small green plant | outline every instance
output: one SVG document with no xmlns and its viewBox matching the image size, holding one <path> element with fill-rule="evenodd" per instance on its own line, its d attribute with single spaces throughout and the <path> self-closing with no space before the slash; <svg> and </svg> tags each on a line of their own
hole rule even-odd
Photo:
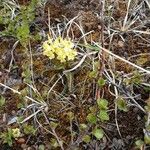
<svg viewBox="0 0 150 150">
<path fill-rule="evenodd" d="M 150 136 L 149 135 L 145 135 L 144 138 L 144 143 L 148 145 L 150 145 Z"/>
<path fill-rule="evenodd" d="M 98 116 L 101 120 L 102 122 L 107 121 L 109 120 L 109 116 L 106 110 L 101 110 L 98 115 Z"/>
<path fill-rule="evenodd" d="M 102 78 L 101 77 L 98 81 L 98 85 L 99 87 L 103 87 L 106 83 L 106 81 Z"/>
<path fill-rule="evenodd" d="M 0 137 L 3 141 L 3 143 L 6 143 L 10 146 L 12 146 L 13 142 L 13 139 L 17 138 L 21 136 L 20 129 L 18 128 L 13 129 L 9 128 L 8 128 L 7 132 L 2 133 L 0 136 Z"/>
<path fill-rule="evenodd" d="M 54 148 L 58 148 L 59 146 L 59 145 L 56 139 L 55 138 L 51 138 L 50 145 Z"/>
<path fill-rule="evenodd" d="M 24 124 L 23 126 L 23 130 L 26 135 L 35 135 L 36 129 L 31 125 Z"/>
<path fill-rule="evenodd" d="M 93 124 L 96 124 L 97 120 L 97 116 L 96 118 L 95 114 L 91 113 L 90 112 L 87 116 L 87 121 Z"/>
<path fill-rule="evenodd" d="M 12 14 L 8 5 L 5 5 L 5 3 L 2 3 L 2 9 L 0 10 L 0 14 L 7 14 L 5 17 L 0 17 L 0 22 L 5 25 L 5 30 L 1 32 L 1 35 L 4 36 L 12 36 L 18 39 L 23 46 L 26 47 L 27 43 L 28 45 L 28 41 L 31 37 L 30 32 L 30 26 L 33 21 L 34 21 L 35 17 L 35 9 L 37 5 L 38 0 L 32 0 L 29 5 L 25 6 L 17 6 L 19 7 L 13 9 L 16 9 L 15 13 L 16 13 L 13 18 L 11 18 Z M 11 6 L 14 7 L 14 6 L 15 5 Z M 3 16 L 5 15 L 1 15 Z"/>
<path fill-rule="evenodd" d="M 82 137 L 82 141 L 86 142 L 84 143 L 89 143 L 91 140 L 91 136 L 87 135 L 86 135 Z"/>
<path fill-rule="evenodd" d="M 41 150 L 45 150 L 45 146 L 41 144 L 42 145 L 39 145 L 38 149 Z"/>
<path fill-rule="evenodd" d="M 119 97 L 120 98 L 116 99 L 118 109 L 122 111 L 127 112 L 128 111 L 128 107 L 126 102 L 123 98 Z"/>
<path fill-rule="evenodd" d="M 142 83 L 142 75 L 138 72 L 133 72 L 133 73 L 132 77 L 128 79 L 129 78 L 125 78 L 124 80 L 127 85 L 133 84 L 138 85 Z"/>
<path fill-rule="evenodd" d="M 105 99 L 98 99 L 97 102 L 99 110 L 98 116 L 102 122 L 107 121 L 109 120 L 109 116 L 107 110 L 108 112 L 108 101 Z"/>
<path fill-rule="evenodd" d="M 150 130 L 149 118 L 150 108 L 150 102 L 148 98 L 147 103 L 146 107 L 145 105 L 145 110 L 147 113 L 147 115 L 145 115 L 145 129 L 143 130 L 144 132 L 144 140 L 138 139 L 135 143 L 137 149 L 144 149 L 142 148 L 146 145 L 150 145 L 150 134 L 149 136 Z"/>
<path fill-rule="evenodd" d="M 86 118 L 89 123 L 96 124 L 98 120 L 99 121 L 104 122 L 104 121 L 108 121 L 109 120 L 109 116 L 107 110 L 108 112 L 108 101 L 105 99 L 98 99 L 97 102 L 98 107 L 98 111 L 97 112 L 95 107 L 91 107 L 90 109 L 90 113 L 86 116 L 88 117 Z"/>
<path fill-rule="evenodd" d="M 94 132 L 92 132 L 95 137 L 99 140 L 102 138 L 103 138 L 104 134 L 104 132 L 101 128 L 97 128 L 97 127 L 92 131 Z"/>
<path fill-rule="evenodd" d="M 53 130 L 54 130 L 58 127 L 58 123 L 54 122 L 50 122 L 50 125 Z"/>
<path fill-rule="evenodd" d="M 10 146 L 12 146 L 13 142 L 13 137 L 12 130 L 9 128 L 8 127 L 8 131 L 1 134 L 0 138 L 3 140 L 3 143 L 6 143 Z"/>
<path fill-rule="evenodd" d="M 99 140 L 103 138 L 104 134 L 104 132 L 102 128 L 98 126 L 98 124 L 109 120 L 108 109 L 108 101 L 105 99 L 101 99 L 103 98 L 97 100 L 97 107 L 93 106 L 94 107 L 90 107 L 90 113 L 87 115 L 86 120 L 93 126 L 95 126 L 91 133 L 95 137 Z M 92 138 L 88 135 L 89 136 L 84 136 L 83 139 L 83 141 L 87 143 L 90 142 L 90 138 Z M 87 126 L 85 124 L 81 124 L 80 127 L 82 129 L 86 130 Z"/>
<path fill-rule="evenodd" d="M 144 141 L 140 140 L 137 140 L 135 143 L 135 148 L 141 150 L 144 144 Z"/>
</svg>

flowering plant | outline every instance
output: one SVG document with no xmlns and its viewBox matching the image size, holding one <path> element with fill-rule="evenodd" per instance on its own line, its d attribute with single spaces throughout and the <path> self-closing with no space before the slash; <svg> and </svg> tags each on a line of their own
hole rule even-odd
<svg viewBox="0 0 150 150">
<path fill-rule="evenodd" d="M 20 129 L 18 128 L 14 128 L 16 129 L 12 129 L 12 134 L 14 138 L 16 138 L 20 137 L 21 133 L 20 134 Z"/>
<path fill-rule="evenodd" d="M 55 57 L 62 63 L 70 60 L 74 60 L 77 54 L 77 52 L 74 48 L 74 43 L 70 41 L 72 40 L 68 39 L 64 39 L 61 37 L 60 36 L 58 37 L 54 40 L 52 39 L 48 36 L 48 40 L 43 43 L 43 47 L 44 51 L 43 50 L 43 55 L 45 55 L 49 57 L 49 59 L 54 59 Z"/>
</svg>

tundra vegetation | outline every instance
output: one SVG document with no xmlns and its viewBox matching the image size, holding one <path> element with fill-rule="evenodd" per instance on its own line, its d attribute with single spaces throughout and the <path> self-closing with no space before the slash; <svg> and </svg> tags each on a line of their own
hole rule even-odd
<svg viewBox="0 0 150 150">
<path fill-rule="evenodd" d="M 25 150 L 29 149 L 48 150 L 54 149 L 69 150 L 76 150 L 111 149 L 122 150 L 137 149 L 141 150 L 150 148 L 150 44 L 150 4 L 149 0 L 64 0 L 0 0 L 0 104 L 0 146 L 2 150 L 21 149 Z"/>
</svg>

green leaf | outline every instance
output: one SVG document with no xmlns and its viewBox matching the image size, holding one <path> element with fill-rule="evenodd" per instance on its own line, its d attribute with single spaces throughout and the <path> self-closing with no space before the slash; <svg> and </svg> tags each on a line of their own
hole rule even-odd
<svg viewBox="0 0 150 150">
<path fill-rule="evenodd" d="M 97 122 L 97 118 L 93 113 L 89 113 L 91 114 L 88 114 L 87 118 L 86 118 L 88 122 L 93 123 L 93 124 Z"/>
<path fill-rule="evenodd" d="M 104 133 L 104 131 L 100 128 L 95 128 L 92 133 L 93 133 L 93 134 L 96 138 L 100 140 L 102 137 L 103 139 Z"/>
<path fill-rule="evenodd" d="M 144 137 L 144 141 L 146 144 L 150 144 L 150 136 L 146 135 Z"/>
<path fill-rule="evenodd" d="M 99 109 L 103 110 L 107 110 L 108 108 L 108 101 L 105 99 L 99 99 L 98 98 L 97 103 L 99 107 Z"/>
<path fill-rule="evenodd" d="M 91 113 L 95 114 L 97 110 L 97 107 L 95 106 L 91 106 L 89 109 Z"/>
<path fill-rule="evenodd" d="M 91 141 L 91 137 L 88 135 L 85 135 L 85 137 L 84 135 L 82 139 L 85 143 L 89 143 Z"/>
<path fill-rule="evenodd" d="M 36 130 L 32 125 L 28 125 L 26 123 L 23 127 L 24 131 L 25 134 L 29 135 L 33 134 L 31 135 L 35 135 Z"/>
<path fill-rule="evenodd" d="M 108 121 L 109 120 L 109 116 L 107 112 L 108 111 L 102 110 L 101 110 L 99 114 L 98 115 L 98 116 L 102 122 L 104 121 Z"/>
<path fill-rule="evenodd" d="M 27 43 L 30 35 L 29 24 L 27 23 L 23 23 L 22 25 L 17 28 L 17 36 L 16 34 L 17 37 L 20 41 L 23 46 L 25 46 L 29 43 Z"/>
<path fill-rule="evenodd" d="M 0 96 L 0 107 L 2 107 L 5 103 L 5 98 L 2 96 Z"/>
<path fill-rule="evenodd" d="M 93 72 L 92 70 L 89 74 L 89 78 L 96 78 L 97 74 L 97 71 L 95 69 Z"/>
<path fill-rule="evenodd" d="M 136 148 L 137 148 L 141 149 L 142 145 L 143 147 L 144 141 L 140 140 L 138 140 L 134 143 L 136 144 Z"/>
<path fill-rule="evenodd" d="M 1 139 L 2 137 L 3 143 L 6 143 L 10 146 L 12 146 L 13 143 L 12 138 L 13 140 L 13 136 L 12 129 L 10 128 L 8 128 L 8 131 L 1 134 L 0 137 Z"/>
<path fill-rule="evenodd" d="M 117 101 L 117 105 L 119 110 L 121 110 L 125 112 L 129 111 L 128 110 L 127 104 L 125 100 L 121 98 L 118 98 Z"/>
<path fill-rule="evenodd" d="M 150 105 L 147 105 L 143 108 L 147 111 L 145 112 L 150 112 Z"/>
<path fill-rule="evenodd" d="M 59 145 L 56 139 L 52 138 L 51 137 L 50 144 L 51 146 L 55 148 L 59 147 Z"/>
<path fill-rule="evenodd" d="M 80 124 L 80 129 L 83 130 L 87 128 L 87 125 L 85 124 Z"/>
<path fill-rule="evenodd" d="M 54 122 L 50 122 L 50 125 L 52 129 L 56 129 L 58 125 L 58 123 Z"/>
<path fill-rule="evenodd" d="M 73 112 L 69 112 L 67 113 L 69 120 L 73 120 L 74 118 L 74 113 Z"/>
<path fill-rule="evenodd" d="M 148 125 L 147 127 L 146 125 L 146 129 L 149 133 L 150 131 L 150 125 Z"/>
<path fill-rule="evenodd" d="M 39 146 L 38 150 L 45 150 L 45 146 L 43 145 L 39 145 Z"/>
<path fill-rule="evenodd" d="M 101 77 L 98 81 L 98 85 L 99 87 L 103 87 L 105 85 L 106 81 L 102 78 Z"/>
</svg>

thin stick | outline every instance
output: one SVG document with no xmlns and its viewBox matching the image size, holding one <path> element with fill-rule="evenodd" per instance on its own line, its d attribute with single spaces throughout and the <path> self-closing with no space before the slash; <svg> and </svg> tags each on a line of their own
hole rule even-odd
<svg viewBox="0 0 150 150">
<path fill-rule="evenodd" d="M 0 85 L 14 92 L 15 93 L 19 94 L 20 96 L 22 93 L 6 85 L 2 83 L 0 83 Z M 43 105 L 45 103 L 41 103 L 28 96 L 26 96 L 24 97 L 32 101 L 33 102 L 37 103 L 38 104 Z"/>
<path fill-rule="evenodd" d="M 107 53 L 117 58 L 118 59 L 119 59 L 124 62 L 140 70 L 149 74 L 150 74 L 150 71 L 143 68 L 125 59 L 117 55 L 106 49 L 102 47 L 96 43 L 94 41 L 94 44 Z"/>
</svg>

